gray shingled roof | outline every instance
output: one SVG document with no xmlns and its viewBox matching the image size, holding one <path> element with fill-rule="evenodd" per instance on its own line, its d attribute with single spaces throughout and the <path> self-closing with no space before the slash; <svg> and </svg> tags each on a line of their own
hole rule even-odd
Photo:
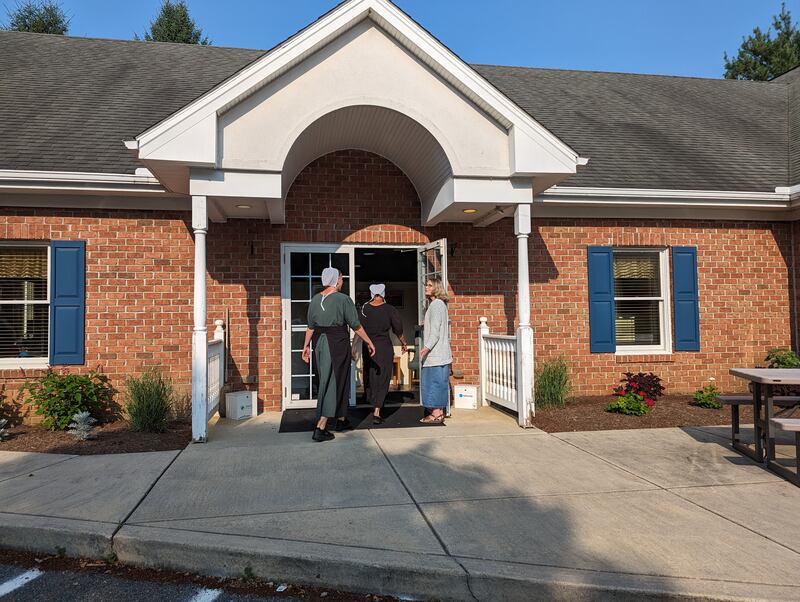
<svg viewBox="0 0 800 602">
<path fill-rule="evenodd" d="M 788 89 L 789 107 L 789 138 L 790 142 L 789 151 L 789 160 L 790 184 L 800 184 L 800 66 L 799 66 L 788 72 L 773 80 L 773 82 L 786 85 Z"/>
<path fill-rule="evenodd" d="M 590 164 L 564 185 L 581 186 L 749 191 L 771 191 L 787 184 L 787 91 L 785 85 L 760 82 L 475 65 L 475 69 L 512 100 L 579 153 L 590 158 Z"/>
<path fill-rule="evenodd" d="M 788 84 L 765 83 L 476 65 L 478 72 L 575 150 L 591 159 L 590 164 L 565 184 L 579 186 L 735 190 L 768 190 L 789 184 Z M 139 164 L 121 143 L 154 125 L 262 55 L 265 51 L 197 46 L 79 38 L 2 31 L 0 39 L 0 169 L 54 170 L 117 173 L 131 173 Z"/>
<path fill-rule="evenodd" d="M 121 142 L 134 137 L 187 104 L 262 55 L 263 51 L 177 44 L 106 40 L 0 31 L 0 169 L 95 172 L 102 173 L 131 173 L 141 165 Z"/>
</svg>

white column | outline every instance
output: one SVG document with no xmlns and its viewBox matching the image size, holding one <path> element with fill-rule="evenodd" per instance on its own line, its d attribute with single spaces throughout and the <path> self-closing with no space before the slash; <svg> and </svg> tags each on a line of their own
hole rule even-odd
<svg viewBox="0 0 800 602">
<path fill-rule="evenodd" d="M 192 226 L 194 233 L 195 249 L 194 272 L 194 323 L 192 339 L 192 437 L 194 442 L 206 442 L 207 426 L 208 352 L 207 328 L 206 261 L 206 237 L 208 228 L 207 209 L 207 200 L 205 196 L 192 196 Z"/>
<path fill-rule="evenodd" d="M 488 318 L 480 316 L 479 321 L 478 338 L 479 350 L 479 397 L 478 401 L 480 406 L 487 405 L 486 396 L 486 379 L 487 375 L 486 356 L 484 336 L 488 335 L 490 331 L 488 324 Z"/>
<path fill-rule="evenodd" d="M 518 424 L 523 427 L 530 427 L 534 409 L 533 400 L 534 375 L 533 334 L 531 326 L 530 291 L 528 248 L 528 241 L 531 230 L 531 204 L 523 204 L 516 207 L 514 223 L 518 244 L 518 317 L 517 340 L 517 398 Z"/>
</svg>

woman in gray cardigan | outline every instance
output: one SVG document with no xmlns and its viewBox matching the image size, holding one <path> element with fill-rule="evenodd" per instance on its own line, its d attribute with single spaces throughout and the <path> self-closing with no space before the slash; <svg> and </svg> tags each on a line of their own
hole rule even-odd
<svg viewBox="0 0 800 602">
<path fill-rule="evenodd" d="M 422 402 L 424 407 L 430 410 L 430 414 L 422 419 L 422 423 L 443 423 L 449 398 L 449 380 L 452 357 L 450 344 L 449 321 L 447 305 L 448 296 L 444 285 L 440 277 L 430 277 L 426 283 L 425 294 L 430 301 L 424 317 L 424 336 L 423 347 L 420 351 L 422 366 L 421 382 L 422 388 Z"/>
</svg>

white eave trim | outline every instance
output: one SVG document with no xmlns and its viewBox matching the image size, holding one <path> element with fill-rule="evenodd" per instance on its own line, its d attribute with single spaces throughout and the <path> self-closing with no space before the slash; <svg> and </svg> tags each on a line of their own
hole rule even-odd
<svg viewBox="0 0 800 602">
<path fill-rule="evenodd" d="M 98 192 L 150 194 L 168 194 L 158 179 L 148 172 L 133 174 L 120 174 L 56 171 L 16 170 L 0 170 L 0 191 L 24 191 L 39 192 L 43 191 L 58 192 L 73 192 L 77 191 L 90 192 Z"/>
<path fill-rule="evenodd" d="M 308 56 L 363 19 L 371 17 L 401 43 L 426 62 L 507 128 L 516 127 L 533 137 L 549 143 L 555 158 L 567 167 L 579 164 L 578 154 L 499 91 L 473 69 L 417 24 L 401 10 L 386 0 L 351 0 L 344 3 L 301 32 L 260 58 L 218 86 L 138 136 L 139 148 L 153 144 L 160 137 L 171 138 L 212 114 L 219 114 L 270 81 L 281 75 Z"/>
<path fill-rule="evenodd" d="M 789 196 L 792 201 L 800 200 L 800 184 L 796 184 L 789 187 L 776 187 L 774 192 L 781 194 L 785 194 Z"/>
<path fill-rule="evenodd" d="M 537 200 L 544 203 L 568 202 L 570 204 L 631 205 L 709 206 L 720 207 L 748 207 L 768 209 L 789 208 L 792 197 L 788 192 L 775 192 L 654 189 L 610 188 L 561 186 L 556 185 L 539 195 Z"/>
</svg>

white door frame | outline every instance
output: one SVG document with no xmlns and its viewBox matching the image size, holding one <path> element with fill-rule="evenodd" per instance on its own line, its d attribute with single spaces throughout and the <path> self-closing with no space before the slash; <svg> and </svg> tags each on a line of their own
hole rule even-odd
<svg viewBox="0 0 800 602">
<path fill-rule="evenodd" d="M 355 302 L 355 250 L 360 249 L 380 248 L 387 249 L 420 249 L 429 245 L 408 244 L 330 243 L 296 243 L 281 243 L 281 350 L 280 354 L 282 379 L 281 386 L 281 410 L 310 407 L 308 403 L 292 403 L 291 396 L 291 285 L 289 257 L 290 253 L 295 252 L 350 253 L 350 263 L 351 287 L 350 296 Z M 351 377 L 351 403 L 354 398 L 355 390 L 355 379 Z"/>
<path fill-rule="evenodd" d="M 282 375 L 281 394 L 282 401 L 281 406 L 282 411 L 288 409 L 315 407 L 316 401 L 312 406 L 309 400 L 292 403 L 291 394 L 291 336 L 292 330 L 290 322 L 291 318 L 291 282 L 289 257 L 292 252 L 317 253 L 349 253 L 350 292 L 349 296 L 354 300 L 355 291 L 354 276 L 355 262 L 353 245 L 302 243 L 281 243 L 281 371 Z M 351 398 L 353 393 L 351 384 Z"/>
</svg>

